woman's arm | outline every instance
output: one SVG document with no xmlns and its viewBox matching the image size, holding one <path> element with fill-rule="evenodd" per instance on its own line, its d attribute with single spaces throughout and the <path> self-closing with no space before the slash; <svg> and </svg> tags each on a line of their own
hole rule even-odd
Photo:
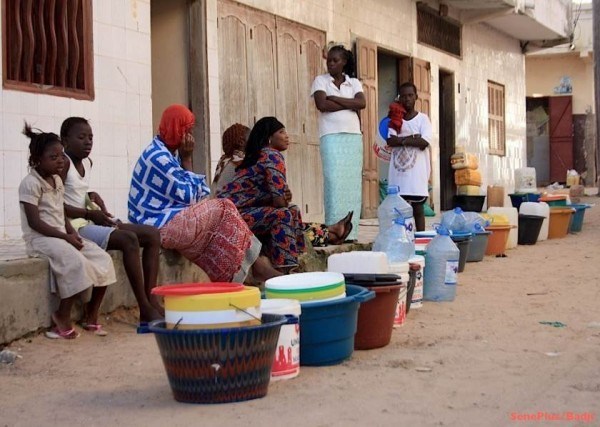
<svg viewBox="0 0 600 427">
<path fill-rule="evenodd" d="M 327 100 L 331 101 L 343 107 L 343 109 L 349 109 L 357 111 L 366 108 L 366 101 L 363 92 L 357 92 L 354 98 L 346 98 L 335 96 L 328 96 Z"/>
<path fill-rule="evenodd" d="M 343 110 L 347 109 L 340 104 L 329 99 L 324 91 L 316 91 L 313 96 L 315 101 L 316 108 L 321 112 L 334 112 Z"/>
</svg>

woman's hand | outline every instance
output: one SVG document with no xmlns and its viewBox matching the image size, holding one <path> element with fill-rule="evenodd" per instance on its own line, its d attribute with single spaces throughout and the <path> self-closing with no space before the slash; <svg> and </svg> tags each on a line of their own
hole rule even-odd
<svg viewBox="0 0 600 427">
<path fill-rule="evenodd" d="M 195 145 L 195 138 L 191 133 L 187 132 L 184 136 L 182 143 L 178 150 L 179 154 L 182 159 L 192 159 L 193 152 Z"/>
</svg>

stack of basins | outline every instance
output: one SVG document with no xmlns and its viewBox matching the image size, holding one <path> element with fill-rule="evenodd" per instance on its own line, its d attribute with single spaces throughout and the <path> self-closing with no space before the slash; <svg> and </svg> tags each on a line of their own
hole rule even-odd
<svg viewBox="0 0 600 427">
<path fill-rule="evenodd" d="M 177 401 L 199 403 L 224 403 L 258 398 L 266 395 L 281 325 L 286 322 L 286 317 L 278 315 L 260 315 L 260 294 L 258 289 L 232 283 L 207 283 L 155 287 L 153 294 L 164 296 L 166 321 L 155 321 L 141 328 L 141 332 L 153 332 L 155 336 L 174 397 Z"/>
<path fill-rule="evenodd" d="M 299 300 L 301 305 L 300 328 L 300 364 L 317 366 L 338 364 L 350 357 L 354 349 L 354 339 L 357 328 L 358 311 L 360 304 L 375 297 L 375 293 L 359 286 L 346 285 L 343 274 L 332 272 L 313 272 L 293 274 L 269 279 L 265 284 L 265 294 L 267 298 L 291 298 Z"/>
</svg>

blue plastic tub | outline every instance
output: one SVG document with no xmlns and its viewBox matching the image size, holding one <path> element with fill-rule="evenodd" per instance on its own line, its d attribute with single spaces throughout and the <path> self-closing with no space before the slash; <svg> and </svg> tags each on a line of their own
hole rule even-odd
<svg viewBox="0 0 600 427">
<path fill-rule="evenodd" d="M 358 311 L 360 304 L 374 298 L 376 293 L 360 286 L 346 285 L 346 297 L 335 300 L 319 302 L 309 302 L 301 304 L 302 314 L 300 318 L 300 363 L 304 366 L 322 366 L 339 364 L 351 356 L 354 349 L 354 336 L 357 330 Z"/>
<path fill-rule="evenodd" d="M 489 237 L 491 233 L 490 231 L 481 231 L 473 234 L 467 257 L 466 262 L 478 262 L 483 261 Z"/>
<path fill-rule="evenodd" d="M 569 228 L 569 233 L 576 233 L 582 231 L 583 222 L 585 210 L 592 206 L 588 204 L 572 204 L 568 206 L 576 210 L 572 216 L 571 221 Z"/>
</svg>

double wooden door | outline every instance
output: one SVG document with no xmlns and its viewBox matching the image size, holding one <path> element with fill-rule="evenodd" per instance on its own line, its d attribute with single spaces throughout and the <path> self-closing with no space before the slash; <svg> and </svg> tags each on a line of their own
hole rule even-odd
<svg viewBox="0 0 600 427">
<path fill-rule="evenodd" d="M 324 216 L 323 203 L 323 182 L 319 148 L 317 112 L 309 92 L 313 79 L 324 72 L 322 53 L 325 43 L 325 33 L 276 16 L 225 0 L 218 2 L 218 23 L 220 114 L 221 133 L 233 123 L 241 123 L 251 127 L 260 117 L 275 116 L 285 125 L 290 138 L 290 146 L 286 155 L 286 161 L 289 185 L 293 195 L 293 203 L 299 205 L 306 221 L 322 221 Z"/>
</svg>

